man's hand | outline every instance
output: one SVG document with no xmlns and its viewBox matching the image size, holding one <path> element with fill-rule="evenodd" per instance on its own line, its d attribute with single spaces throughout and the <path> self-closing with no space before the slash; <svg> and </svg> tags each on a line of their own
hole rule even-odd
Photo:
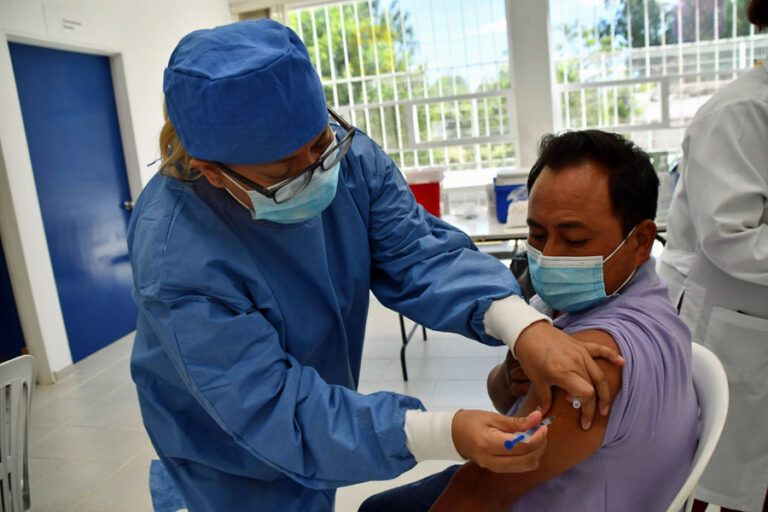
<svg viewBox="0 0 768 512">
<path fill-rule="evenodd" d="M 487 388 L 489 396 L 495 408 L 502 414 L 506 414 L 519 397 L 526 395 L 532 383 L 510 351 L 508 351 L 505 361 L 492 369 L 487 378 Z"/>
<path fill-rule="evenodd" d="M 542 412 L 546 414 L 551 405 L 551 386 L 561 387 L 570 395 L 579 399 L 582 408 L 581 425 L 586 430 L 590 428 L 594 417 L 596 405 L 599 405 L 601 414 L 607 414 L 610 402 L 610 393 L 608 383 L 604 374 L 593 360 L 593 357 L 603 357 L 621 367 L 625 362 L 618 352 L 601 345 L 580 343 L 562 331 L 544 322 L 536 322 L 525 329 L 520 335 L 515 345 L 515 351 L 523 369 L 530 379 L 536 386 L 540 396 Z"/>
<path fill-rule="evenodd" d="M 541 422 L 542 416 L 539 411 L 532 412 L 527 418 L 513 418 L 486 411 L 472 410 L 460 410 L 454 416 L 452 426 L 452 435 L 455 446 L 460 455 L 477 463 L 481 467 L 498 473 L 516 473 L 530 471 L 536 469 L 546 446 L 547 427 L 541 427 L 534 434 L 528 443 L 517 443 L 511 451 L 505 448 L 505 441 L 514 439 L 513 433 L 520 432 L 533 428 Z"/>
</svg>

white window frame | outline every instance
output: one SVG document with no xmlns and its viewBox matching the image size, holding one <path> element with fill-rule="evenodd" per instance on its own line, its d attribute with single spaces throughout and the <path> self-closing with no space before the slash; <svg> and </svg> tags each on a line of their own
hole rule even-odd
<svg viewBox="0 0 768 512">
<path fill-rule="evenodd" d="M 414 160 L 418 163 L 417 151 L 430 151 L 430 165 L 440 165 L 431 150 L 460 147 L 460 153 L 466 146 L 474 146 L 476 154 L 480 152 L 480 146 L 487 144 L 513 144 L 515 148 L 514 164 L 520 165 L 520 145 L 516 101 L 519 97 L 514 84 L 508 88 L 453 95 L 442 95 L 434 97 L 414 98 L 412 94 L 412 81 L 408 78 L 408 98 L 383 101 L 379 90 L 379 101 L 367 102 L 366 81 L 371 79 L 386 80 L 415 74 L 408 71 L 348 78 L 335 76 L 335 71 L 331 65 L 331 78 L 321 76 L 322 85 L 333 87 L 333 107 L 343 116 L 362 128 L 369 126 L 368 111 L 378 108 L 382 134 L 386 134 L 384 108 L 395 107 L 397 147 L 393 147 L 387 140 L 378 141 L 388 153 L 398 153 L 403 161 L 402 154 L 414 152 Z M 436 138 L 431 132 L 431 122 L 426 125 L 429 140 L 421 140 L 418 128 L 418 108 L 431 105 L 454 103 L 454 113 L 449 112 L 447 108 L 442 111 L 444 116 L 458 115 L 459 102 L 473 102 L 473 113 L 470 130 L 467 135 L 462 134 L 455 138 Z M 488 122 L 482 123 L 476 105 L 493 98 L 506 101 L 507 110 L 505 123 L 497 125 L 503 132 L 495 134 L 481 134 L 490 131 Z M 351 84 L 357 81 L 362 82 L 364 102 L 339 106 L 337 92 L 339 87 L 351 88 Z M 358 5 L 356 0 L 338 0 L 329 2 L 319 1 L 305 1 L 282 5 L 283 12 L 290 10 L 324 6 L 327 15 L 328 9 L 345 4 Z M 508 28 L 510 23 L 510 4 L 522 3 L 528 0 L 507 0 L 505 12 Z M 366 118 L 359 126 L 356 111 L 364 110 Z M 378 54 L 374 46 L 374 59 L 377 71 L 379 67 Z M 400 106 L 405 106 L 408 115 L 401 119 Z M 510 81 L 513 75 L 512 54 L 510 50 Z M 404 121 L 408 137 L 403 137 L 401 126 Z M 508 44 L 510 48 L 512 43 L 510 39 L 512 31 L 508 29 Z M 344 39 L 344 46 L 355 44 Z M 484 164 L 482 160 L 474 158 L 480 164 Z M 541 2 L 548 7 L 548 0 Z M 316 62 L 319 62 L 319 55 L 315 55 Z M 329 55 L 331 62 L 335 57 Z M 461 164 L 465 163 L 463 156 Z M 389 10 L 385 7 L 388 16 Z"/>
<path fill-rule="evenodd" d="M 649 30 L 645 31 L 645 44 L 641 47 L 632 48 L 631 29 L 628 34 L 630 48 L 619 50 L 612 46 L 610 53 L 586 54 L 580 46 L 578 56 L 571 55 L 553 60 L 553 68 L 559 63 L 578 58 L 581 66 L 584 59 L 598 55 L 604 60 L 608 55 L 614 62 L 617 55 L 623 54 L 627 56 L 627 74 L 632 75 L 634 63 L 644 62 L 645 77 L 608 80 L 606 70 L 602 65 L 602 80 L 569 83 L 566 71 L 563 83 L 557 83 L 553 73 L 552 87 L 553 95 L 558 101 L 555 123 L 559 128 L 596 128 L 630 134 L 634 132 L 656 130 L 686 128 L 691 119 L 672 118 L 670 111 L 670 95 L 675 85 L 681 86 L 685 83 L 713 82 L 716 88 L 751 68 L 757 52 L 768 55 L 768 35 L 755 37 L 754 26 L 750 25 L 750 35 L 720 39 L 717 20 L 718 12 L 717 5 L 724 0 L 714 0 L 714 41 L 700 41 L 699 4 L 695 4 L 694 17 L 696 21 L 695 41 L 666 44 L 664 31 L 662 34 L 662 45 L 649 45 Z M 660 98 L 660 120 L 648 123 L 633 123 L 631 117 L 628 123 L 618 123 L 614 108 L 613 122 L 586 123 L 585 91 L 613 88 L 615 92 L 618 88 L 649 83 L 657 84 Z M 571 115 L 570 103 L 566 100 L 562 119 L 560 103 L 573 91 L 581 91 L 581 104 L 582 123 L 575 125 L 570 123 Z M 714 53 L 714 69 L 702 70 L 702 54 Z M 685 56 L 695 56 L 695 72 L 684 72 Z M 678 73 L 668 73 L 669 57 L 675 57 Z M 721 53 L 731 51 L 731 66 L 723 65 Z M 736 3 L 729 1 L 733 7 L 733 24 L 731 34 L 736 32 Z M 678 5 L 678 34 L 682 33 L 682 10 Z M 660 73 L 652 72 L 651 62 L 661 60 Z M 648 0 L 644 0 L 644 23 L 648 27 Z M 613 20 L 611 20 L 611 39 L 613 44 Z"/>
</svg>

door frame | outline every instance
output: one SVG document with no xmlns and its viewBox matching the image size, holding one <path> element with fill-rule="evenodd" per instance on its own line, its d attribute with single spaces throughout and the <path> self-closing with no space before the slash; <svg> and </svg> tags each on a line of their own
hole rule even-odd
<svg viewBox="0 0 768 512">
<path fill-rule="evenodd" d="M 122 51 L 117 49 L 76 43 L 52 38 L 31 37 L 24 34 L 0 30 L 0 112 L 4 112 L 0 119 L 0 237 L 5 255 L 14 295 L 27 348 L 37 361 L 39 383 L 53 383 L 73 370 L 73 366 L 40 208 L 8 44 L 10 42 L 101 56 L 109 58 L 128 184 L 132 201 L 137 198 L 142 188 L 139 162 L 130 106 Z"/>
</svg>

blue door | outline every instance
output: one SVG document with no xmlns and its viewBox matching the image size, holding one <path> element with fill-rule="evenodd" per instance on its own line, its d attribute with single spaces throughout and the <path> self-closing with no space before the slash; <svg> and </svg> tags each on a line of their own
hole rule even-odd
<svg viewBox="0 0 768 512">
<path fill-rule="evenodd" d="M 10 281 L 3 250 L 0 245 L 0 362 L 6 361 L 22 354 L 22 350 L 25 345 Z"/>
<path fill-rule="evenodd" d="M 131 275 L 126 242 L 126 232 L 129 213 L 122 204 L 130 198 L 108 58 L 14 43 L 9 43 L 10 51 L 46 236 L 72 357 L 76 362 L 135 329 L 137 312 L 131 298 Z"/>
</svg>

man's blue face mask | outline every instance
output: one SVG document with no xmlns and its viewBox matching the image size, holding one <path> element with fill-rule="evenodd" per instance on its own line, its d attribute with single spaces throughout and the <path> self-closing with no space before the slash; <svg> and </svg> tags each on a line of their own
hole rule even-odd
<svg viewBox="0 0 768 512">
<path fill-rule="evenodd" d="M 251 213 L 253 220 L 267 220 L 278 223 L 291 224 L 303 222 L 318 215 L 332 203 L 336 193 L 341 161 L 338 161 L 332 168 L 318 172 L 314 172 L 309 182 L 301 192 L 284 202 L 279 203 L 255 190 L 246 189 L 226 173 L 221 173 L 233 184 L 247 194 L 253 207 L 243 204 Z M 238 198 L 230 193 L 239 202 Z"/>
<path fill-rule="evenodd" d="M 605 291 L 603 266 L 626 242 L 635 230 L 636 225 L 620 244 L 604 260 L 602 256 L 571 257 L 565 256 L 544 256 L 540 251 L 529 245 L 527 251 L 530 273 L 533 286 L 538 295 L 548 306 L 557 311 L 566 312 L 577 312 L 597 304 L 609 297 Z M 636 268 L 610 297 L 615 296 L 631 279 L 635 273 Z"/>
</svg>

